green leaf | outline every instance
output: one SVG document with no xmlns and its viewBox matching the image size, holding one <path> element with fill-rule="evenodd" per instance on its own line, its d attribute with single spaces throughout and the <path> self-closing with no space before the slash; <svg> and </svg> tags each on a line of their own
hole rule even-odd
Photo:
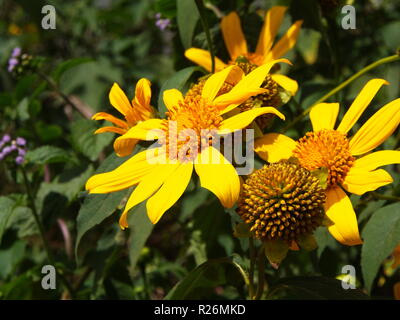
<svg viewBox="0 0 400 320">
<path fill-rule="evenodd" d="M 0 245 L 1 243 L 2 237 L 7 227 L 9 219 L 13 212 L 15 201 L 7 197 L 1 196 L 0 199 Z"/>
<path fill-rule="evenodd" d="M 215 288 L 215 287 L 226 283 L 230 271 L 235 273 L 237 277 L 244 273 L 240 265 L 230 258 L 221 258 L 207 261 L 194 269 L 168 293 L 165 299 L 170 300 L 196 299 L 201 298 L 201 293 L 203 289 L 208 288 Z"/>
<path fill-rule="evenodd" d="M 107 194 L 91 194 L 86 197 L 79 211 L 77 219 L 77 237 L 75 247 L 75 255 L 77 256 L 80 242 L 84 234 L 115 212 L 115 210 L 122 200 L 128 193 L 128 189 L 127 189 Z M 96 172 L 99 173 L 109 171 L 115 168 L 127 159 L 117 157 L 113 152 L 102 164 Z"/>
<path fill-rule="evenodd" d="M 378 270 L 383 260 L 389 256 L 400 242 L 400 203 L 396 203 L 391 205 L 383 207 L 376 211 L 372 216 L 364 228 L 362 235 L 364 242 L 361 254 L 361 266 L 366 288 L 370 291 Z"/>
<path fill-rule="evenodd" d="M 182 91 L 183 94 L 184 92 L 185 86 L 190 78 L 193 74 L 194 72 L 199 71 L 201 72 L 203 70 L 199 67 L 188 67 L 177 72 L 162 85 L 159 96 L 158 101 L 158 109 L 161 116 L 162 117 L 167 110 L 165 105 L 163 101 L 163 93 L 165 90 L 172 89 L 176 89 Z"/>
<path fill-rule="evenodd" d="M 72 123 L 71 128 L 71 135 L 72 143 L 75 149 L 80 152 L 92 161 L 95 161 L 98 157 L 100 153 L 106 146 L 110 144 L 114 137 L 114 134 L 99 134 L 95 135 L 94 132 L 97 128 L 94 121 L 89 120 L 85 119 L 81 119 Z"/>
<path fill-rule="evenodd" d="M 148 218 L 145 203 L 142 203 L 134 208 L 129 212 L 128 221 L 130 231 L 129 250 L 129 254 L 130 266 L 132 272 L 138 261 L 143 248 L 154 227 L 154 226 Z"/>
<path fill-rule="evenodd" d="M 285 258 L 287 254 L 289 249 L 289 246 L 285 241 L 277 239 L 279 240 L 268 240 L 264 241 L 265 249 L 265 254 L 267 258 L 273 267 L 276 269 L 278 268 L 280 264 Z"/>
<path fill-rule="evenodd" d="M 17 112 L 18 116 L 21 121 L 25 121 L 29 119 L 30 115 L 29 114 L 29 100 L 26 96 L 25 98 L 23 98 L 17 106 Z"/>
<path fill-rule="evenodd" d="M 176 0 L 157 0 L 155 3 L 155 10 L 160 13 L 164 16 L 171 19 L 175 17 L 176 15 L 177 8 L 176 7 Z"/>
<path fill-rule="evenodd" d="M 196 5 L 194 0 L 177 0 L 177 22 L 179 30 L 180 37 L 184 48 L 187 49 L 191 47 L 193 35 L 198 21 L 200 16 Z"/>
<path fill-rule="evenodd" d="M 31 163 L 42 165 L 50 163 L 55 163 L 66 162 L 70 161 L 71 157 L 69 153 L 62 149 L 54 146 L 44 146 L 28 151 L 26 155 L 26 160 Z"/>
<path fill-rule="evenodd" d="M 95 61 L 91 58 L 74 58 L 76 59 L 71 59 L 63 62 L 58 65 L 52 74 L 53 77 L 56 82 L 60 82 L 59 81 L 61 77 L 64 73 L 65 72 L 79 65 L 90 62 Z"/>
<path fill-rule="evenodd" d="M 269 299 L 312 300 L 364 300 L 370 298 L 359 289 L 343 289 L 341 281 L 330 278 L 313 276 L 315 277 L 296 277 L 284 278 L 278 281 L 275 285 L 270 288 L 269 295 Z"/>
</svg>

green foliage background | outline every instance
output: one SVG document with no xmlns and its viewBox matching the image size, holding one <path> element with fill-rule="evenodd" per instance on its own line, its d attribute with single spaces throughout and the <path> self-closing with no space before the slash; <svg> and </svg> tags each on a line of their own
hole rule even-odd
<svg viewBox="0 0 400 320">
<path fill-rule="evenodd" d="M 31 210 L 21 171 L 15 166 L 0 161 L 0 299 L 200 299 L 245 299 L 247 294 L 241 274 L 249 269 L 248 240 L 233 237 L 233 227 L 239 220 L 234 210 L 225 211 L 214 196 L 200 187 L 194 178 L 182 199 L 154 226 L 148 221 L 143 203 L 129 213 L 129 230 L 121 231 L 117 222 L 129 190 L 103 195 L 88 195 L 83 191 L 85 182 L 92 174 L 112 170 L 125 160 L 114 156 L 112 148 L 113 134 L 92 135 L 98 124 L 88 116 L 99 111 L 111 111 L 107 93 L 115 81 L 132 97 L 136 81 L 143 76 L 152 81 L 152 103 L 162 115 L 165 108 L 159 95 L 167 88 L 185 89 L 204 72 L 184 57 L 184 49 L 192 46 L 208 48 L 193 0 L 86 0 L 80 1 L 0 0 L 0 132 L 27 138 L 29 150 L 25 167 L 31 184 L 35 202 L 58 271 L 71 285 L 73 293 L 67 293 L 59 280 L 56 290 L 44 290 L 40 287 L 42 266 L 48 262 Z M 320 5 L 340 1 L 294 0 L 236 1 L 207 0 L 225 14 L 236 9 L 242 18 L 242 25 L 250 46 L 255 47 L 262 21 L 255 11 L 279 4 L 290 6 L 279 34 L 287 30 L 293 20 L 303 19 L 304 23 L 297 45 L 287 56 L 293 63 L 293 67 L 285 68 L 286 74 L 299 82 L 300 89 L 295 98 L 282 110 L 289 122 L 331 89 L 370 63 L 396 53 L 400 45 L 400 4 L 396 1 L 354 1 L 357 15 L 357 29 L 343 30 L 340 23 L 342 1 L 336 8 Z M 393 184 L 362 196 L 351 196 L 365 243 L 361 246 L 346 247 L 336 242 L 323 227 L 316 231 L 319 248 L 314 251 L 292 251 L 277 271 L 268 265 L 265 270 L 270 288 L 267 299 L 363 299 L 368 298 L 393 299 L 393 285 L 400 280 L 399 269 L 389 271 L 390 256 L 396 245 L 400 244 L 400 175 L 398 167 L 392 166 L 387 168 L 394 180 Z M 380 66 L 359 78 L 330 99 L 341 103 L 341 116 L 365 83 L 374 76 L 384 78 L 392 84 L 382 88 L 362 117 L 362 123 L 380 107 L 400 96 L 400 66 L 399 62 Z M 53 87 L 35 72 L 16 78 L 7 73 L 7 62 L 13 48 L 18 46 L 41 61 L 40 71 L 52 79 Z M 228 60 L 215 11 L 207 9 L 206 14 L 216 52 L 224 61 Z M 346 264 L 356 266 L 358 290 L 343 290 L 336 278 Z M 46 4 L 54 5 L 57 13 L 57 30 L 41 30 L 41 8 Z M 306 117 L 286 133 L 293 138 L 299 138 L 311 128 Z M 383 149 L 398 149 L 400 144 L 399 130 L 384 143 Z M 157 11 L 172 24 L 163 32 L 154 25 Z M 62 99 L 61 93 L 69 97 L 78 108 L 74 109 Z M 276 122 L 271 130 L 281 132 L 286 124 Z M 69 237 L 63 236 L 60 226 L 66 226 Z"/>
</svg>

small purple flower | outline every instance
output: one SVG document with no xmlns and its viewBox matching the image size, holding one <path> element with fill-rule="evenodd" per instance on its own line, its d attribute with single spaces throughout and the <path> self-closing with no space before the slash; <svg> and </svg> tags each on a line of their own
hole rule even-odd
<svg viewBox="0 0 400 320">
<path fill-rule="evenodd" d="M 10 135 L 6 134 L 2 137 L 2 140 L 0 140 L 4 143 L 8 143 L 7 142 L 11 141 L 11 139 Z"/>
<path fill-rule="evenodd" d="M 21 137 L 17 137 L 16 142 L 16 144 L 20 146 L 24 146 L 26 145 L 26 141 L 25 139 Z"/>
<path fill-rule="evenodd" d="M 17 150 L 17 147 L 14 142 L 13 145 L 12 143 L 10 147 L 9 145 L 10 151 L 11 152 Z"/>
<path fill-rule="evenodd" d="M 162 31 L 163 31 L 169 26 L 171 22 L 170 19 L 161 19 L 161 14 L 159 13 L 158 12 L 155 16 L 156 20 L 155 25 Z"/>
<path fill-rule="evenodd" d="M 3 159 L 5 155 L 4 156 L 3 152 L 0 152 L 0 160 L 2 160 Z"/>
<path fill-rule="evenodd" d="M 18 155 L 23 157 L 24 156 L 26 155 L 26 150 L 21 148 L 18 148 Z"/>
<path fill-rule="evenodd" d="M 12 57 L 14 58 L 19 56 L 21 53 L 21 48 L 17 47 L 13 49 L 11 56 Z"/>
<path fill-rule="evenodd" d="M 20 156 L 17 156 L 15 159 L 15 161 L 17 165 L 21 165 L 24 161 L 24 157 Z"/>
</svg>

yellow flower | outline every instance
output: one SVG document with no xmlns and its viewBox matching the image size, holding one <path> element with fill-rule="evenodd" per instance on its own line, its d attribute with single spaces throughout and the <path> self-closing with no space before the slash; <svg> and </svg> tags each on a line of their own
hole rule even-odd
<svg viewBox="0 0 400 320">
<path fill-rule="evenodd" d="M 221 27 L 225 44 L 230 55 L 231 60 L 228 65 L 218 58 L 215 58 L 215 68 L 218 72 L 226 67 L 226 66 L 235 62 L 237 58 L 242 56 L 248 59 L 249 62 L 258 66 L 282 57 L 295 45 L 302 24 L 301 20 L 295 22 L 281 39 L 274 45 L 273 44 L 279 28 L 282 22 L 287 7 L 281 6 L 275 6 L 266 12 L 264 22 L 255 52 L 250 52 L 240 24 L 240 19 L 236 12 L 232 12 L 223 18 L 221 22 Z M 191 48 L 185 51 L 185 56 L 190 60 L 211 72 L 211 56 L 208 51 L 197 48 Z M 285 89 L 295 95 L 298 86 L 297 82 L 281 74 L 273 74 L 272 79 Z"/>
<path fill-rule="evenodd" d="M 125 120 L 119 119 L 110 114 L 104 112 L 100 112 L 93 115 L 92 120 L 106 120 L 111 122 L 116 126 L 111 126 L 103 127 L 95 131 L 95 134 L 106 132 L 113 132 L 122 135 L 128 132 L 128 130 L 139 122 L 152 118 L 154 115 L 154 109 L 150 106 L 151 94 L 150 81 L 142 77 L 138 82 L 136 86 L 134 99 L 130 102 L 125 94 L 116 82 L 114 84 L 109 93 L 109 99 L 112 106 L 124 116 Z M 127 140 L 115 140 L 114 147 L 116 154 L 121 157 L 131 154 L 138 141 L 137 139 L 131 139 Z"/>
<path fill-rule="evenodd" d="M 327 216 L 334 223 L 327 228 L 333 236 L 340 242 L 347 245 L 354 245 L 361 244 L 356 215 L 349 199 L 343 189 L 350 193 L 361 195 L 393 182 L 392 178 L 386 170 L 376 168 L 386 165 L 400 163 L 400 151 L 387 150 L 368 153 L 385 141 L 394 131 L 400 123 L 400 98 L 387 104 L 374 114 L 351 138 L 347 138 L 347 134 L 359 118 L 382 85 L 389 84 L 383 79 L 373 79 L 366 84 L 345 114 L 337 129 L 334 129 L 339 110 L 339 103 L 320 103 L 311 110 L 310 117 L 314 131 L 308 133 L 302 138 L 296 141 L 284 135 L 276 133 L 267 134 L 255 141 L 255 150 L 265 161 L 274 162 L 294 156 L 298 158 L 301 165 L 310 171 L 320 168 L 326 168 L 328 172 L 325 209 Z"/>
<path fill-rule="evenodd" d="M 232 66 L 212 75 L 206 82 L 202 90 L 201 96 L 184 98 L 181 92 L 175 89 L 165 91 L 163 97 L 167 110 L 167 119 L 150 119 L 139 123 L 122 136 L 116 140 L 122 142 L 130 139 L 143 140 L 151 140 L 158 139 L 158 147 L 149 149 L 135 155 L 113 171 L 96 175 L 90 178 L 85 187 L 91 193 L 108 193 L 128 188 L 137 185 L 128 200 L 120 220 L 120 226 L 124 228 L 128 227 L 126 216 L 130 209 L 143 201 L 147 199 L 147 213 L 152 223 L 157 223 L 163 214 L 181 197 L 189 182 L 194 168 L 200 179 L 201 186 L 213 192 L 225 207 L 232 207 L 238 198 L 240 187 L 239 177 L 234 167 L 213 145 L 214 138 L 246 127 L 258 116 L 268 113 L 273 113 L 284 119 L 283 115 L 274 108 L 270 107 L 258 108 L 224 119 L 223 115 L 232 110 L 252 95 L 260 94 L 265 90 L 259 87 L 272 66 L 277 62 L 287 62 L 282 59 L 264 65 L 245 76 L 240 68 Z M 227 78 L 242 79 L 227 93 L 216 96 Z M 194 139 L 191 134 L 195 135 Z"/>
</svg>

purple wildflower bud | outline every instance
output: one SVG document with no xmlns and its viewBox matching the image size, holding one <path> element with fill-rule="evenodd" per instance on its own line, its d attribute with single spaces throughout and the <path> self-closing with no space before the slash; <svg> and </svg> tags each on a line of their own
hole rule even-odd
<svg viewBox="0 0 400 320">
<path fill-rule="evenodd" d="M 8 143 L 7 142 L 11 141 L 11 139 L 10 135 L 6 134 L 2 137 L 2 140 L 0 140 L 4 143 Z"/>
<path fill-rule="evenodd" d="M 20 146 L 24 146 L 26 145 L 26 141 L 25 139 L 21 137 L 17 137 L 16 142 L 16 144 Z"/>
<path fill-rule="evenodd" d="M 15 160 L 15 161 L 17 165 L 21 165 L 24 161 L 24 157 L 20 156 L 17 156 Z"/>
<path fill-rule="evenodd" d="M 24 156 L 26 155 L 26 150 L 21 148 L 18 148 L 18 155 L 23 157 Z"/>
<path fill-rule="evenodd" d="M 17 150 L 17 146 L 14 144 L 13 144 L 8 148 L 10 148 L 10 152 Z"/>
<path fill-rule="evenodd" d="M 161 13 L 157 13 L 155 16 L 155 17 L 158 21 L 161 17 Z"/>
<path fill-rule="evenodd" d="M 21 48 L 17 47 L 13 49 L 11 56 L 14 58 L 20 55 L 21 53 Z"/>
<path fill-rule="evenodd" d="M 3 150 L 2 152 L 4 156 L 5 156 L 11 152 L 12 150 L 10 146 L 6 146 Z"/>
</svg>

